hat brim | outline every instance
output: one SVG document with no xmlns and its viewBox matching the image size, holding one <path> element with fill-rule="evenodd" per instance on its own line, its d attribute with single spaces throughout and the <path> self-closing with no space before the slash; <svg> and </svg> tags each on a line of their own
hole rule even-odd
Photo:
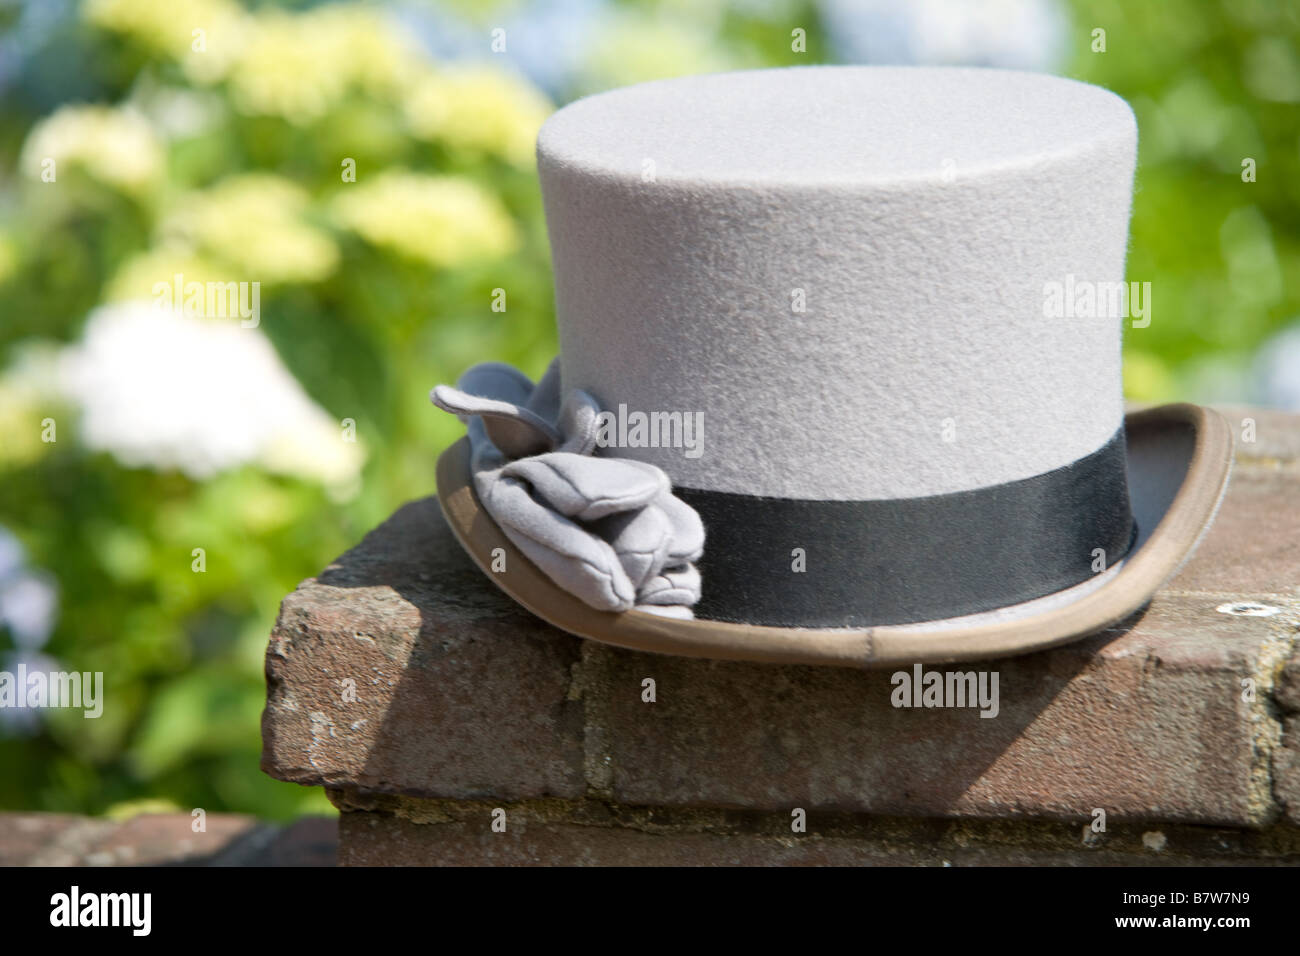
<svg viewBox="0 0 1300 956">
<path fill-rule="evenodd" d="M 1229 424 L 1215 411 L 1191 404 L 1172 404 L 1130 413 L 1125 420 L 1130 498 L 1139 535 L 1127 557 L 1084 583 L 1035 600 L 963 617 L 917 623 L 859 628 L 806 628 L 762 626 L 694 619 L 676 619 L 636 610 L 618 613 L 595 610 L 556 585 L 517 549 L 481 507 L 471 484 L 469 439 L 460 439 L 440 456 L 437 467 L 438 495 L 446 520 L 463 548 L 494 583 L 519 604 L 552 625 L 576 635 L 628 649 L 703 658 L 872 668 L 914 663 L 937 663 L 1008 657 L 1067 643 L 1115 624 L 1140 609 L 1185 562 L 1214 518 L 1227 487 L 1233 455 L 1233 440 Z M 504 571 L 493 572 L 494 556 L 505 555 Z"/>
</svg>

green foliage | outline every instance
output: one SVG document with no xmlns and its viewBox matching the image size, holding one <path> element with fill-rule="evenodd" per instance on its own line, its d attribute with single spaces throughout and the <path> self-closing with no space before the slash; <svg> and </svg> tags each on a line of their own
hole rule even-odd
<svg viewBox="0 0 1300 956">
<path fill-rule="evenodd" d="M 1126 3 L 1119 0 L 1076 0 L 1072 76 L 1108 87 L 1130 100 L 1139 126 L 1139 168 L 1127 269 L 1131 281 L 1152 281 L 1152 324 L 1126 335 L 1126 388 L 1132 398 L 1155 401 L 1239 398 L 1248 393 L 1251 360 L 1266 337 L 1300 318 L 1300 17 L 1300 5 L 1269 0 L 1192 0 L 1176 3 Z M 1106 52 L 1092 52 L 1092 29 L 1106 30 Z M 1255 182 L 1243 182 L 1243 161 L 1255 160 Z"/>
</svg>

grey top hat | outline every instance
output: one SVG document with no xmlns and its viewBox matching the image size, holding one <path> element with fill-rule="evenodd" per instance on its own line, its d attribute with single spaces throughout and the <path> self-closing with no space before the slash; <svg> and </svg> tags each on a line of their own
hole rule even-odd
<svg viewBox="0 0 1300 956">
<path fill-rule="evenodd" d="M 537 154 L 554 259 L 561 356 L 538 386 L 499 366 L 477 369 L 434 401 L 470 421 L 472 448 L 451 449 L 439 465 L 439 496 L 462 543 L 486 568 L 494 546 L 512 549 L 519 566 L 491 577 L 534 612 L 573 632 L 627 646 L 709 656 L 856 664 L 1008 654 L 1073 639 L 1132 613 L 1177 568 L 1211 520 L 1226 484 L 1232 445 L 1225 423 L 1204 409 L 1177 405 L 1125 420 L 1120 386 L 1123 327 L 1148 321 L 1150 303 L 1123 279 L 1137 136 L 1132 110 L 1107 90 L 1047 75 L 972 69 L 817 67 L 691 77 L 630 87 L 582 100 L 555 113 L 540 133 Z"/>
</svg>

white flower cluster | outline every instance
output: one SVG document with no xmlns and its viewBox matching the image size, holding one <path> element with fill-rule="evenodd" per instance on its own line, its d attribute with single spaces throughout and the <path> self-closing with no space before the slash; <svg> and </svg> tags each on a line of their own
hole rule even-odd
<svg viewBox="0 0 1300 956">
<path fill-rule="evenodd" d="M 355 489 L 364 455 L 359 443 L 346 440 L 343 427 L 308 397 L 261 330 L 229 322 L 191 318 L 138 300 L 102 307 L 89 315 L 81 342 L 64 350 L 58 367 L 60 390 L 81 409 L 82 440 L 90 449 L 107 451 L 129 466 L 178 469 L 199 480 L 244 464 L 256 464 L 268 470 L 318 480 L 342 495 Z"/>
</svg>

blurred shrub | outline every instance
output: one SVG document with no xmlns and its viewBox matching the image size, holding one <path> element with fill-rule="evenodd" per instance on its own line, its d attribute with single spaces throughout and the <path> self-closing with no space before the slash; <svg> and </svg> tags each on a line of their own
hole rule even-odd
<svg viewBox="0 0 1300 956">
<path fill-rule="evenodd" d="M 1273 383 L 1256 383 L 1257 354 L 1282 329 L 1300 318 L 1300 5 L 1269 0 L 1191 0 L 1175 3 L 1124 3 L 1119 0 L 1076 0 L 1072 75 L 1114 89 L 1133 105 L 1139 128 L 1139 168 L 1128 263 L 1129 280 L 1153 282 L 1151 326 L 1126 332 L 1126 388 L 1132 398 L 1148 400 L 1276 400 L 1282 391 Z M 1106 52 L 1092 52 L 1092 30 L 1105 29 Z M 1254 181 L 1242 180 L 1246 161 L 1254 162 Z M 1291 367 L 1290 376 L 1300 379 L 1300 368 Z"/>
<path fill-rule="evenodd" d="M 89 0 L 64 27 L 98 84 L 84 102 L 52 103 L 42 115 L 29 115 L 40 91 L 10 89 L 3 116 L 9 169 L 0 210 L 0 525 L 11 530 L 23 553 L 0 600 L 38 572 L 58 579 L 58 613 L 28 647 L 0 628 L 3 668 L 20 661 L 105 674 L 104 716 L 88 721 L 77 711 L 44 711 L 39 722 L 0 723 L 0 805 L 95 812 L 138 798 L 280 816 L 325 806 L 319 793 L 274 782 L 257 772 L 264 644 L 281 597 L 404 500 L 431 491 L 433 458 L 459 427 L 428 408 L 427 389 L 490 354 L 539 374 L 555 350 L 548 262 L 531 143 L 551 105 L 529 82 L 503 68 L 436 64 L 380 9 L 362 4 L 249 9 L 228 0 Z M 181 306 L 191 283 L 245 284 L 259 282 L 260 322 L 250 328 L 238 312 L 190 315 L 155 309 L 162 288 Z M 492 312 L 492 292 L 507 289 L 508 310 Z M 55 424 L 55 441 L 41 441 L 43 420 Z"/>
</svg>

